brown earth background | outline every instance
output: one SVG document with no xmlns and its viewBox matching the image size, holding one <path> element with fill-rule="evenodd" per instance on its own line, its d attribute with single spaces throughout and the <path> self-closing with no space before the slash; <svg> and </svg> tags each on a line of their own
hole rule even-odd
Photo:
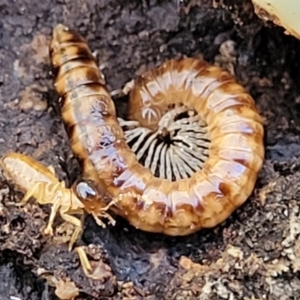
<svg viewBox="0 0 300 300">
<path fill-rule="evenodd" d="M 300 42 L 293 37 L 285 35 L 283 29 L 263 22 L 255 15 L 250 0 L 213 2 L 208 0 L 176 1 L 93 0 L 77 1 L 0 0 L 0 155 L 12 151 L 28 154 L 47 165 L 53 165 L 59 177 L 69 184 L 80 174 L 77 162 L 72 155 L 60 116 L 56 95 L 53 88 L 48 55 L 48 44 L 53 26 L 62 23 L 78 31 L 87 39 L 91 49 L 97 53 L 110 90 L 120 89 L 127 82 L 147 69 L 160 64 L 167 59 L 182 56 L 202 56 L 208 61 L 229 70 L 254 98 L 260 113 L 265 118 L 266 138 L 266 159 L 251 198 L 225 222 L 213 230 L 204 230 L 187 237 L 174 238 L 138 231 L 119 218 L 116 226 L 104 229 L 97 226 L 91 217 L 86 218 L 82 245 L 90 245 L 88 249 L 93 266 L 101 271 L 101 280 L 95 281 L 86 278 L 81 270 L 77 254 L 68 251 L 65 245 L 44 235 L 42 229 L 47 221 L 50 208 L 29 204 L 22 208 L 14 207 L 13 202 L 20 201 L 21 195 L 1 177 L 0 188 L 0 300 L 58 299 L 55 293 L 70 291 L 70 295 L 80 294 L 77 299 L 217 299 L 257 299 L 280 300 L 300 298 L 300 229 L 299 208 L 300 186 L 300 111 Z M 114 99 L 120 116 L 126 111 L 126 99 Z"/>
</svg>

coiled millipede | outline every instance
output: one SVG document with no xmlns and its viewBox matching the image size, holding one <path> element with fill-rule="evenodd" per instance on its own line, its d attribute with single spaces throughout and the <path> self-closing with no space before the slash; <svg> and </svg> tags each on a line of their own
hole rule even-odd
<svg viewBox="0 0 300 300">
<path fill-rule="evenodd" d="M 105 82 L 85 41 L 80 35 L 61 26 L 57 26 L 54 31 L 51 46 L 51 58 L 55 76 L 55 89 L 61 97 L 62 116 L 69 137 L 72 150 L 82 163 L 83 176 L 92 182 L 91 188 L 100 186 L 105 188 L 107 195 L 117 203 L 110 208 L 116 213 L 126 218 L 132 225 L 145 231 L 160 232 L 169 235 L 186 235 L 205 227 L 213 227 L 224 220 L 249 197 L 253 190 L 258 173 L 262 166 L 264 155 L 262 120 L 256 109 L 253 99 L 234 79 L 230 74 L 215 66 L 211 66 L 203 60 L 188 58 L 180 60 L 171 60 L 145 74 L 136 80 L 130 93 L 129 110 L 129 118 L 135 120 L 142 126 L 155 130 L 162 116 L 174 106 L 176 110 L 180 104 L 195 109 L 206 128 L 206 136 L 210 141 L 208 148 L 208 156 L 203 163 L 202 168 L 189 177 L 173 181 L 155 176 L 148 167 L 142 165 L 127 143 L 124 133 L 117 118 L 114 104 L 105 86 Z M 102 199 L 80 198 L 86 207 L 93 203 L 94 211 L 98 205 L 103 208 Z M 176 162 L 179 155 L 174 150 L 169 157 Z M 204 154 L 193 153 L 196 161 Z M 194 141 L 193 146 L 198 144 Z"/>
<path fill-rule="evenodd" d="M 114 104 L 105 85 L 105 81 L 84 38 L 60 24 L 54 28 L 50 48 L 50 55 L 53 68 L 54 86 L 60 98 L 62 118 L 69 137 L 72 150 L 82 164 L 82 175 L 69 190 L 76 200 L 76 206 L 92 214 L 101 226 L 101 219 L 108 208 L 117 214 L 125 218 L 135 227 L 148 232 L 158 232 L 173 236 L 187 235 L 204 228 L 211 228 L 223 221 L 251 195 L 264 160 L 263 129 L 262 119 L 258 113 L 253 99 L 235 80 L 229 73 L 200 59 L 188 58 L 168 61 L 136 79 L 130 93 L 128 121 L 117 118 Z M 54 200 L 53 194 L 48 193 L 50 199 L 48 203 L 60 201 L 60 205 L 66 207 L 63 212 L 63 216 L 72 211 L 73 202 L 69 196 Z M 37 193 L 33 193 L 38 202 L 43 202 Z M 32 189 L 32 185 L 25 184 L 25 189 Z M 13 180 L 17 185 L 19 179 L 15 176 Z M 3 168 L 9 168 L 2 159 Z M 50 217 L 53 223 L 55 212 Z M 30 162 L 31 167 L 35 168 L 34 164 Z"/>
</svg>

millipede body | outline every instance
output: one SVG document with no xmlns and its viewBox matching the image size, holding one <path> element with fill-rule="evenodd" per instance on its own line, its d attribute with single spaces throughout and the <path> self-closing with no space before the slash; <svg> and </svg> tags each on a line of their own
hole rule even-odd
<svg viewBox="0 0 300 300">
<path fill-rule="evenodd" d="M 119 215 L 125 218 L 135 227 L 145 231 L 163 233 L 169 235 L 187 235 L 200 229 L 213 227 L 223 221 L 237 208 L 245 202 L 252 192 L 264 159 L 263 130 L 262 120 L 256 109 L 254 101 L 242 86 L 227 72 L 200 59 L 189 58 L 168 60 L 160 66 L 149 71 L 135 80 L 135 84 L 130 92 L 128 119 L 153 132 L 158 130 L 160 120 L 174 108 L 188 107 L 194 110 L 205 131 L 206 155 L 198 154 L 199 139 L 189 133 L 189 139 L 193 141 L 190 147 L 188 160 L 179 145 L 174 146 L 165 160 L 165 165 L 176 178 L 175 179 L 157 177 L 150 168 L 151 162 L 147 161 L 147 165 L 142 165 L 137 156 L 128 144 L 122 127 L 116 115 L 115 107 L 102 75 L 84 38 L 62 25 L 58 25 L 54 28 L 50 49 L 55 88 L 60 97 L 62 116 L 70 141 L 71 148 L 82 164 L 82 178 L 89 186 L 89 193 L 78 193 L 86 211 L 95 213 L 110 202 L 115 202 L 111 209 Z M 181 154 L 181 161 L 190 161 L 191 167 L 184 172 L 183 179 L 175 176 L 180 173 L 184 163 L 177 163 L 176 171 L 174 166 Z M 190 171 L 201 155 L 203 161 L 194 173 Z M 102 198 L 99 193 L 94 193 L 93 189 L 103 191 Z M 154 159 L 156 153 L 154 148 L 150 156 Z M 159 154 L 163 160 L 164 151 Z M 186 126 L 185 135 L 190 131 Z"/>
</svg>

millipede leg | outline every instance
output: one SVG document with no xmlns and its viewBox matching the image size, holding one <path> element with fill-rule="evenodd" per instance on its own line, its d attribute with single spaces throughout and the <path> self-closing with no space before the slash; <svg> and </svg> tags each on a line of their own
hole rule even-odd
<svg viewBox="0 0 300 300">
<path fill-rule="evenodd" d="M 124 94 L 125 95 L 126 95 L 133 89 L 135 82 L 133 78 L 132 80 L 126 83 L 123 88 L 122 91 Z"/>
<path fill-rule="evenodd" d="M 110 95 L 113 97 L 118 97 L 127 96 L 133 88 L 134 86 L 134 80 L 130 80 L 132 81 L 127 82 L 122 89 L 117 89 L 110 92 Z"/>
</svg>

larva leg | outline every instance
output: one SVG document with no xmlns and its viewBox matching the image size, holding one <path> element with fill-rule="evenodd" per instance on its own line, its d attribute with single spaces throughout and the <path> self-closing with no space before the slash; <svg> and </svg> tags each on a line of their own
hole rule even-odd
<svg viewBox="0 0 300 300">
<path fill-rule="evenodd" d="M 73 246 L 79 237 L 82 232 L 82 227 L 77 227 L 74 231 L 70 240 L 68 250 L 70 251 L 72 250 Z"/>
<path fill-rule="evenodd" d="M 47 168 L 51 173 L 55 175 L 56 174 L 55 171 L 54 167 L 51 165 L 50 164 Z"/>
<path fill-rule="evenodd" d="M 83 248 L 84 247 L 78 247 L 75 249 L 79 257 L 82 268 L 84 273 L 87 277 L 92 279 L 94 280 L 98 280 L 99 278 L 99 276 L 97 276 L 97 273 L 91 273 L 92 269 L 92 267 L 87 257 L 87 255 Z M 100 276 L 101 278 L 101 275 Z"/>
<path fill-rule="evenodd" d="M 66 210 L 60 211 L 60 214 L 63 219 L 68 222 L 72 224 L 76 227 L 72 235 L 69 245 L 69 251 L 71 250 L 78 237 L 82 230 L 83 224 L 82 226 L 83 221 L 67 213 L 67 208 Z M 78 210 L 78 213 L 82 213 L 82 210 Z M 72 212 L 75 213 L 77 212 Z"/>
<path fill-rule="evenodd" d="M 34 194 L 38 191 L 38 197 L 36 198 L 40 199 L 41 198 L 42 200 L 43 192 L 43 187 L 41 182 L 37 182 L 32 189 L 27 192 L 24 196 L 20 202 L 15 204 L 17 206 L 22 206 L 26 204 Z"/>
<path fill-rule="evenodd" d="M 48 223 L 44 231 L 45 234 L 53 235 L 53 226 L 54 220 L 57 214 L 58 210 L 61 205 L 61 195 L 59 195 L 55 201 L 54 200 L 53 204 L 51 208 L 51 211 Z"/>
<path fill-rule="evenodd" d="M 79 237 L 82 231 L 82 227 L 76 227 L 76 229 L 74 231 L 70 240 L 68 250 L 71 251 L 73 247 L 73 246 Z"/>
<path fill-rule="evenodd" d="M 75 250 L 78 254 L 82 267 L 82 268 L 84 272 L 87 277 L 89 277 L 92 275 L 88 272 L 92 271 L 92 269 L 91 265 L 83 248 L 84 247 L 76 247 Z"/>
</svg>

